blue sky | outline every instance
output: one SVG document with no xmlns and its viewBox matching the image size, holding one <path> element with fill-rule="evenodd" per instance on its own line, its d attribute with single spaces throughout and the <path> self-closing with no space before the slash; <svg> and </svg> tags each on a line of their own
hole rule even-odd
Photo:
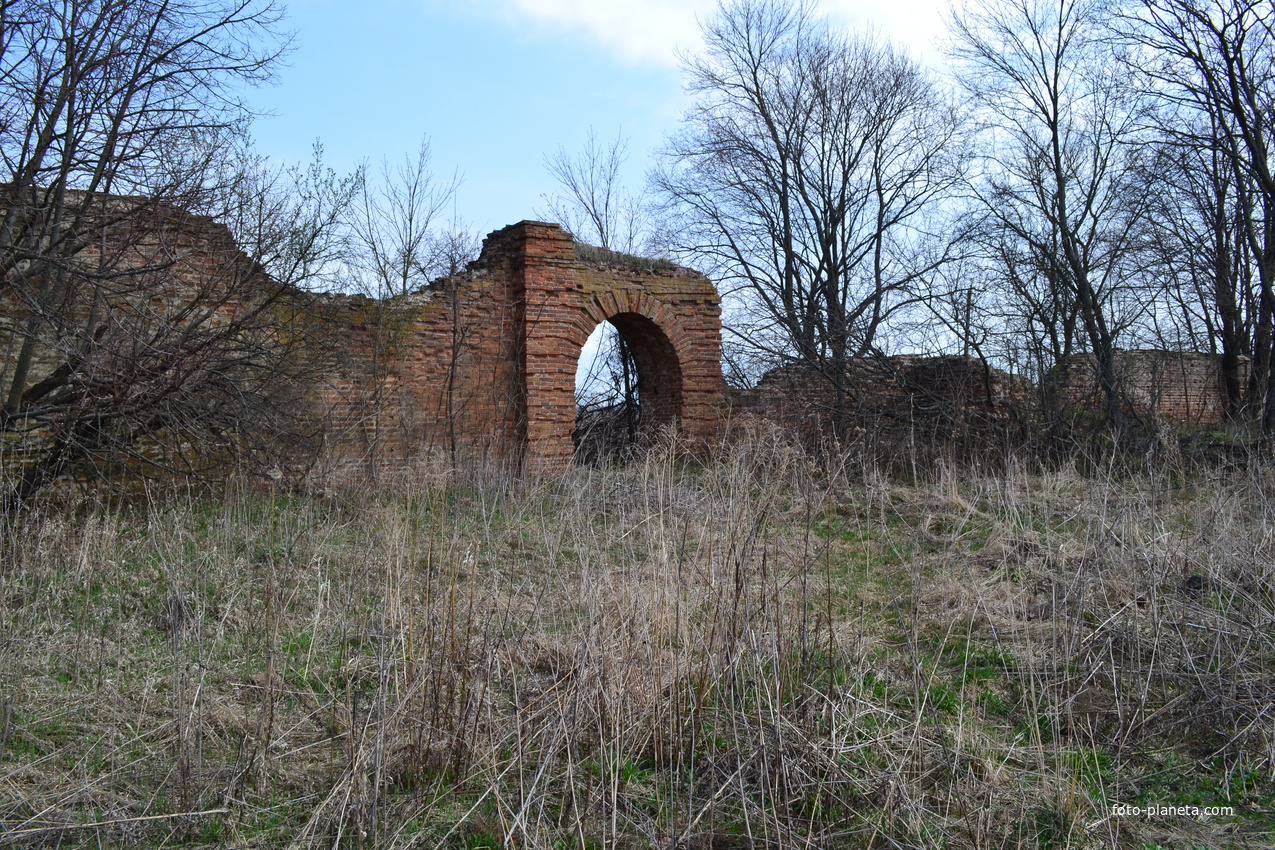
<svg viewBox="0 0 1275 850">
<path fill-rule="evenodd" d="M 290 0 L 286 26 L 296 32 L 295 49 L 274 85 L 252 93 L 253 105 L 272 114 L 258 119 L 253 131 L 260 151 L 279 161 L 305 161 L 316 138 L 323 143 L 328 163 L 343 172 L 365 159 L 376 167 L 384 156 L 399 162 L 428 137 L 436 174 L 462 176 L 454 212 L 480 234 L 534 215 L 543 194 L 556 190 L 542 163 L 558 146 L 578 151 L 592 126 L 603 139 L 621 133 L 630 139 L 629 179 L 636 189 L 650 161 L 649 155 L 674 128 L 686 104 L 675 50 L 694 50 L 698 40 L 696 17 L 711 13 L 712 0 L 479 0 L 463 5 L 435 0 Z M 820 7 L 840 26 L 870 26 L 931 62 L 937 54 L 932 43 L 941 32 L 943 0 L 824 0 Z"/>
</svg>

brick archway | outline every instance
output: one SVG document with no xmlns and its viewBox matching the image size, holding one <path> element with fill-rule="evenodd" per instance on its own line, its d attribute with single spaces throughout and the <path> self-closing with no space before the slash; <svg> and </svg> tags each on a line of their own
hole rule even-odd
<svg viewBox="0 0 1275 850">
<path fill-rule="evenodd" d="M 577 356 L 589 334 L 604 322 L 610 322 L 629 345 L 638 369 L 638 391 L 648 423 L 657 427 L 679 424 L 682 416 L 683 396 L 683 378 L 679 351 L 685 352 L 688 347 L 685 331 L 670 310 L 648 297 L 628 298 L 626 293 L 620 293 L 615 305 L 604 304 L 595 298 L 587 300 L 583 308 L 588 320 L 575 328 L 585 333 L 582 337 L 578 335 Z"/>
<path fill-rule="evenodd" d="M 490 240 L 513 231 L 525 239 L 523 276 L 525 299 L 526 459 L 537 468 L 554 468 L 570 464 L 574 451 L 570 437 L 575 421 L 575 375 L 580 351 L 592 330 L 609 320 L 631 345 L 639 371 L 639 395 L 653 425 L 673 425 L 694 442 L 707 442 L 715 428 L 723 385 L 720 364 L 720 304 L 715 290 L 705 277 L 669 264 L 627 267 L 621 257 L 591 261 L 578 259 L 571 237 L 555 225 L 524 222 L 489 236 Z"/>
<path fill-rule="evenodd" d="M 554 224 L 526 221 L 489 234 L 479 258 L 460 274 L 389 304 L 394 326 L 377 325 L 372 302 L 356 297 L 333 298 L 327 309 L 334 328 L 340 328 L 344 357 L 325 387 L 329 476 L 348 477 L 345 471 L 405 469 L 421 455 L 499 458 L 530 469 L 551 470 L 568 466 L 574 461 L 575 375 L 582 345 L 597 325 L 610 320 L 632 344 L 639 361 L 639 393 L 655 424 L 676 426 L 689 444 L 706 444 L 716 431 L 724 386 L 720 362 L 720 300 L 712 284 L 705 276 L 674 265 L 576 246 L 570 235 Z M 379 343 L 389 359 L 384 367 L 371 354 Z M 365 415 L 371 400 L 379 404 L 380 417 Z"/>
</svg>

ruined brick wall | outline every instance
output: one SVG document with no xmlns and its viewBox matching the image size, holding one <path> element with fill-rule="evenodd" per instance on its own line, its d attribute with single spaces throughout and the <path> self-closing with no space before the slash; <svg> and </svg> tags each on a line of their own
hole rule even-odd
<svg viewBox="0 0 1275 850">
<path fill-rule="evenodd" d="M 840 400 L 831 374 L 824 374 L 806 364 L 793 364 L 768 371 L 756 388 L 745 393 L 740 400 L 742 408 L 803 431 L 825 433 L 840 418 L 842 428 L 862 430 L 892 423 L 911 425 L 922 423 L 938 428 L 972 425 L 978 427 L 1019 419 L 1029 391 L 1027 383 L 972 357 L 900 355 L 889 357 L 853 359 L 846 364 Z"/>
<path fill-rule="evenodd" d="M 71 225 L 44 235 L 58 261 L 16 264 L 0 289 L 0 391 L 14 406 L 0 433 L 0 490 L 49 464 L 60 443 L 74 446 L 67 468 L 99 478 L 158 474 L 161 469 L 200 473 L 223 468 L 247 446 L 210 438 L 209 434 L 226 433 L 243 420 L 242 398 L 284 396 L 245 378 L 263 359 L 256 356 L 263 346 L 280 352 L 278 326 L 252 312 L 280 294 L 280 287 L 238 247 L 228 227 L 170 204 L 139 197 L 100 197 Z M 266 414 L 259 418 L 261 442 L 283 436 L 283 418 Z M 38 211 L 9 210 L 9 226 L 39 228 Z"/>
<path fill-rule="evenodd" d="M 852 361 L 846 368 L 843 431 L 881 430 L 896 422 L 923 426 L 934 433 L 955 434 L 982 429 L 994 430 L 1012 422 L 1026 423 L 1028 411 L 1034 407 L 1032 387 L 1024 380 L 995 369 L 988 369 L 977 359 L 953 356 L 933 357 L 908 355 Z M 1189 428 L 1209 427 L 1225 420 L 1227 413 L 1218 355 L 1144 350 L 1117 353 L 1118 378 L 1130 411 L 1148 423 Z M 826 432 L 831 425 L 836 401 L 833 383 L 805 365 L 793 365 L 770 371 L 755 388 L 742 398 L 742 406 L 805 432 Z M 1105 405 L 1092 356 L 1080 355 L 1060 363 L 1045 380 L 1045 396 L 1054 414 L 1069 418 L 1104 415 Z"/>
<path fill-rule="evenodd" d="M 333 296 L 319 303 L 315 312 L 335 353 L 332 371 L 317 382 L 315 393 L 323 423 L 324 447 L 314 474 L 322 481 L 348 483 L 403 469 L 426 455 L 444 456 L 448 460 L 505 458 L 519 454 L 524 430 L 520 387 L 522 331 L 518 278 L 513 257 L 488 254 L 477 267 L 416 294 L 384 302 L 360 296 Z"/>
<path fill-rule="evenodd" d="M 422 292 L 387 300 L 341 295 L 317 296 L 279 288 L 237 248 L 224 225 L 162 205 L 149 216 L 121 208 L 121 228 L 98 241 L 110 256 L 94 258 L 86 248 L 83 266 L 99 263 L 107 274 L 124 269 L 128 286 L 100 286 L 94 291 L 111 294 L 106 308 L 123 334 L 121 351 L 149 337 L 146 324 L 179 329 L 183 315 L 202 315 L 204 331 L 213 331 L 252 306 L 254 278 L 263 278 L 278 320 L 266 345 L 305 338 L 323 372 L 296 377 L 306 385 L 294 387 L 323 445 L 309 472 L 316 480 L 347 483 L 405 469 L 422 457 L 499 459 L 519 467 L 556 470 L 572 462 L 576 372 L 582 346 L 599 322 L 611 320 L 630 344 L 639 365 L 639 390 L 648 423 L 677 426 L 691 442 L 705 443 L 716 428 L 721 391 L 719 298 L 709 280 L 685 269 L 602 252 L 582 260 L 571 237 L 556 225 L 525 221 L 488 235 L 480 258 L 462 274 L 436 282 Z M 31 305 L 10 288 L 1 293 L 6 352 L 4 375 L 10 375 Z M 52 372 L 81 342 L 43 339 L 35 372 Z M 83 324 L 95 299 L 83 296 L 63 317 L 73 325 Z M 144 205 L 144 199 L 115 198 L 109 205 Z"/>
<path fill-rule="evenodd" d="M 719 427 L 724 386 L 720 369 L 720 305 L 708 279 L 684 268 L 595 251 L 585 252 L 557 225 L 527 221 L 491 233 L 478 260 L 462 274 L 436 282 L 422 292 L 384 302 L 352 295 L 284 298 L 278 309 L 292 311 L 323 340 L 325 369 L 292 394 L 306 397 L 323 447 L 310 473 L 321 481 L 348 482 L 407 468 L 425 455 L 456 459 L 499 459 L 522 468 L 556 469 L 572 462 L 576 370 L 581 348 L 598 323 L 610 320 L 630 344 L 638 364 L 644 424 L 677 426 L 692 443 L 706 444 Z M 212 309 L 207 326 L 214 329 L 251 305 L 252 280 L 263 280 L 262 291 L 277 290 L 219 223 L 167 206 L 122 198 L 108 200 L 121 225 L 84 251 L 83 264 L 106 272 L 130 271 L 106 292 L 113 327 L 143 339 L 146 323 L 170 326 L 194 302 Z M 970 358 L 907 356 L 853 361 L 848 368 L 839 426 L 862 431 L 923 424 L 935 434 L 968 434 L 1018 421 L 1030 389 L 1022 382 Z M 1226 415 L 1216 356 L 1137 350 L 1119 353 L 1122 387 L 1137 414 L 1174 425 L 1206 426 Z M 738 406 L 805 432 L 825 433 L 838 402 L 828 381 L 806 367 L 790 366 L 769 373 L 756 389 L 737 395 Z M 1058 406 L 1080 412 L 1102 406 L 1091 358 L 1079 357 L 1060 365 L 1048 386 Z M 0 332 L 5 337 L 7 378 L 32 307 L 11 287 L 0 294 Z M 44 340 L 33 369 L 50 373 L 76 344 L 75 337 Z M 72 325 L 87 317 L 91 305 L 85 301 L 62 314 Z M 5 462 L 24 462 L 11 433 L 5 437 Z M 296 315 L 276 327 L 295 327 Z"/>
<path fill-rule="evenodd" d="M 83 235 L 69 234 L 67 242 L 81 247 L 67 262 L 75 273 L 56 283 L 42 280 L 38 275 L 19 286 L 11 285 L 0 288 L 0 333 L 7 339 L 24 331 L 23 325 L 34 311 L 57 318 L 37 351 L 37 362 L 45 367 L 60 361 L 62 341 L 74 338 L 94 307 L 93 295 L 103 300 L 96 305 L 100 316 L 113 315 L 136 326 L 150 321 L 172 323 L 197 303 L 212 311 L 206 323 L 217 328 L 232 320 L 256 289 L 267 290 L 274 286 L 259 266 L 240 249 L 227 226 L 166 203 L 154 203 L 143 197 L 110 197 L 103 199 L 102 209 L 82 224 Z M 6 371 L 14 354 L 13 345 L 6 346 Z"/>
<path fill-rule="evenodd" d="M 1203 353 L 1151 350 L 1117 351 L 1116 364 L 1119 385 L 1131 412 L 1147 422 L 1176 427 L 1207 427 L 1224 421 L 1227 417 L 1225 389 L 1221 378 L 1221 356 Z M 1095 359 L 1090 355 L 1076 355 L 1058 364 L 1046 379 L 1046 395 L 1052 408 L 1066 415 L 1099 415 L 1105 408 L 1105 399 L 1098 381 Z M 1247 383 L 1247 374 L 1240 374 L 1241 387 Z M 1248 369 L 1245 361 L 1241 369 Z"/>
<path fill-rule="evenodd" d="M 537 469 L 559 469 L 573 461 L 571 432 L 576 420 L 575 375 L 583 343 L 600 322 L 610 320 L 630 344 L 637 360 L 644 419 L 654 425 L 675 425 L 691 442 L 706 443 L 717 426 L 723 382 L 720 369 L 720 307 L 715 289 L 704 276 L 670 265 L 639 267 L 579 259 L 572 238 L 556 225 L 526 221 L 489 234 L 480 257 L 464 274 L 434 283 L 427 291 L 389 302 L 347 297 L 329 299 L 322 318 L 342 353 L 338 367 L 317 392 L 324 409 L 327 446 L 317 474 L 336 481 L 402 468 L 424 453 L 500 459 Z"/>
<path fill-rule="evenodd" d="M 791 364 L 768 372 L 754 389 L 734 394 L 733 405 L 743 413 L 739 423 L 747 430 L 759 419 L 768 426 L 777 425 L 819 455 L 829 451 L 842 461 L 863 463 L 899 474 L 915 473 L 918 466 L 937 461 L 992 462 L 1004 457 L 1006 449 L 1025 444 L 1030 437 L 1029 382 L 991 367 L 974 357 L 901 355 L 890 357 L 855 358 L 846 363 L 838 387 L 829 365 L 821 369 L 809 364 Z"/>
</svg>

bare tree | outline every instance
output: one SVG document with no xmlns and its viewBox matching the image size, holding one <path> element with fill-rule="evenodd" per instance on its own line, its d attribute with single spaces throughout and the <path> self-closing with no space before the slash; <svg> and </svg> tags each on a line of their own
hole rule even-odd
<svg viewBox="0 0 1275 850">
<path fill-rule="evenodd" d="M 536 214 L 561 224 L 580 241 L 608 250 L 631 254 L 646 254 L 652 245 L 642 198 L 631 193 L 623 185 L 622 169 L 628 157 L 628 141 L 620 134 L 607 143 L 599 139 L 592 127 L 582 151 L 572 156 L 561 146 L 553 155 L 545 157 L 545 167 L 561 188 L 561 193 L 543 198 L 547 206 Z"/>
<path fill-rule="evenodd" d="M 1150 163 L 1155 189 L 1149 209 L 1142 252 L 1163 287 L 1169 316 L 1156 335 L 1159 346 L 1209 352 L 1219 356 L 1227 408 L 1232 415 L 1240 414 L 1247 401 L 1260 400 L 1261 394 L 1245 383 L 1257 380 L 1257 375 L 1243 376 L 1241 363 L 1252 360 L 1255 339 L 1269 338 L 1269 331 L 1260 330 L 1261 321 L 1271 321 L 1270 313 L 1262 310 L 1258 274 L 1251 241 L 1245 236 L 1251 225 L 1245 220 L 1254 209 L 1254 188 L 1217 144 L 1198 144 L 1213 134 L 1197 122 L 1211 120 L 1173 107 L 1164 119 L 1165 136 Z"/>
<path fill-rule="evenodd" d="M 49 263 L 78 254 L 89 236 L 79 224 L 87 217 L 100 217 L 97 201 L 101 194 L 138 196 L 191 208 L 204 196 L 209 163 L 249 113 L 238 97 L 239 87 L 267 79 L 285 46 L 276 28 L 281 12 L 273 3 L 231 2 L 166 3 L 161 0 L 110 0 L 93 3 L 64 3 L 47 0 L 11 0 L 0 7 L 0 144 L 4 159 L 3 224 L 0 228 L 0 288 L 23 287 Z"/>
<path fill-rule="evenodd" d="M 1262 431 L 1268 439 L 1275 435 L 1275 190 L 1275 29 L 1275 17 L 1267 0 L 1144 0 L 1124 21 L 1128 36 L 1145 50 L 1149 61 L 1139 63 L 1138 70 L 1150 79 L 1173 120 L 1164 123 L 1167 137 L 1194 169 L 1210 176 L 1207 187 L 1194 187 L 1197 206 L 1211 232 L 1207 243 L 1214 246 L 1210 276 L 1215 294 L 1208 309 L 1220 321 L 1228 395 L 1238 386 L 1238 357 L 1247 347 L 1253 358 L 1248 395 L 1262 407 Z M 1244 301 L 1243 278 L 1255 272 L 1255 313 L 1247 323 L 1240 316 Z"/>
<path fill-rule="evenodd" d="M 384 160 L 376 177 L 363 179 L 350 227 L 352 239 L 345 263 L 349 280 L 346 286 L 371 297 L 372 325 L 372 377 L 366 406 L 367 469 L 374 478 L 380 467 L 381 446 L 389 423 L 386 394 L 392 355 L 411 323 L 407 320 L 416 306 L 412 299 L 443 278 L 442 300 L 451 320 L 450 359 L 444 402 L 449 441 L 454 458 L 458 444 L 455 429 L 456 365 L 471 329 L 463 316 L 455 276 L 476 256 L 478 244 L 474 236 L 454 219 L 447 227 L 442 222 L 447 206 L 453 202 L 460 181 L 457 174 L 442 180 L 433 172 L 429 142 L 423 138 L 415 155 L 394 166 Z"/>
<path fill-rule="evenodd" d="M 705 52 L 685 62 L 696 104 L 685 115 L 682 130 L 669 141 L 654 182 L 680 241 L 677 252 L 727 284 L 745 321 L 744 340 L 781 358 L 795 357 L 833 382 L 842 408 L 847 360 L 874 351 L 892 314 L 918 299 L 918 289 L 947 256 L 924 250 L 926 215 L 959 175 L 958 114 L 919 65 L 900 51 L 869 36 L 837 34 L 812 14 L 812 4 L 777 0 L 740 0 L 723 4 L 703 26 Z"/>
<path fill-rule="evenodd" d="M 440 180 L 432 170 L 430 144 L 423 138 L 415 155 L 394 166 L 383 160 L 377 178 L 364 178 L 352 221 L 353 240 L 351 264 L 355 279 L 351 282 L 354 288 L 376 298 L 387 299 L 405 295 L 421 288 L 448 271 L 448 263 L 457 259 L 447 252 L 461 243 L 453 239 L 440 242 L 438 226 L 448 205 L 452 203 L 459 184 L 458 176 Z"/>
<path fill-rule="evenodd" d="M 628 155 L 628 142 L 620 133 L 610 142 L 601 141 L 592 127 L 583 149 L 573 156 L 561 147 L 544 161 L 546 169 L 562 188 L 555 196 L 544 196 L 546 207 L 536 214 L 562 224 L 581 244 L 595 245 L 605 252 L 646 255 L 656 251 L 649 224 L 650 218 L 644 200 L 624 188 L 622 170 Z M 636 362 L 628 343 L 615 326 L 605 322 L 597 350 L 582 353 L 591 360 L 587 365 L 588 376 L 577 390 L 577 423 L 575 435 L 577 446 L 586 446 L 582 455 L 599 460 L 616 453 L 610 448 L 598 448 L 599 441 L 621 448 L 635 441 L 641 415 Z"/>
<path fill-rule="evenodd" d="M 976 106 L 983 124 L 981 180 L 974 184 L 978 211 L 969 237 L 982 243 L 985 256 L 996 266 L 1024 326 L 1058 359 L 1079 348 L 1093 354 L 1111 428 L 1121 429 L 1126 409 L 1115 363 L 1119 335 L 1140 317 L 1146 304 L 1133 294 L 1141 273 L 1131 248 L 1147 201 L 1134 141 L 1142 126 L 1143 103 L 1112 49 L 1106 9 L 1100 0 L 986 0 L 953 13 L 951 53 L 960 64 L 960 80 Z"/>
<path fill-rule="evenodd" d="M 315 142 L 309 164 L 281 167 L 254 153 L 249 140 L 242 140 L 229 164 L 229 170 L 215 181 L 211 201 L 196 211 L 228 228 L 238 247 L 272 280 L 290 288 L 320 290 L 344 283 L 336 269 L 350 252 L 346 228 L 349 211 L 362 186 L 362 174 L 357 171 L 341 176 L 325 164 L 322 144 Z"/>
<path fill-rule="evenodd" d="M 27 504 L 48 482 L 67 472 L 103 474 L 128 462 L 192 473 L 216 456 L 255 454 L 293 426 L 278 398 L 297 368 L 300 348 L 277 343 L 298 337 L 279 324 L 297 308 L 281 309 L 324 264 L 344 188 L 322 171 L 280 173 L 242 156 L 247 109 L 239 98 L 244 86 L 266 80 L 287 43 L 278 33 L 279 9 L 268 1 L 176 3 L 147 0 L 68 3 L 4 2 L 0 10 L 0 144 L 5 173 L 0 193 L 0 342 L 6 350 L 3 372 L 3 501 L 6 508 Z M 202 212 L 229 219 L 261 260 L 250 258 Z"/>
</svg>

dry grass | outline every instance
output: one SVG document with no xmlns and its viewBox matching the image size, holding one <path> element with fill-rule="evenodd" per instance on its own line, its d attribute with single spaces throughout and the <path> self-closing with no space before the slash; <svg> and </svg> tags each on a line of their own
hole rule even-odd
<svg viewBox="0 0 1275 850">
<path fill-rule="evenodd" d="M 217 502 L 185 498 L 115 509 L 96 505 L 11 519 L 0 571 L 0 840 L 18 846 L 97 846 L 578 848 L 1270 846 L 1275 839 L 1275 492 L 1263 473 L 1195 481 L 1169 473 L 1097 478 L 1072 471 L 963 476 L 939 466 L 922 485 L 902 486 L 870 473 L 837 474 L 769 441 L 743 441 L 733 453 L 693 469 L 658 452 L 624 471 L 583 470 L 551 480 L 456 474 L 394 491 L 307 498 L 242 489 Z M 1111 803 L 1231 805 L 1231 817 L 1113 818 Z"/>
</svg>

